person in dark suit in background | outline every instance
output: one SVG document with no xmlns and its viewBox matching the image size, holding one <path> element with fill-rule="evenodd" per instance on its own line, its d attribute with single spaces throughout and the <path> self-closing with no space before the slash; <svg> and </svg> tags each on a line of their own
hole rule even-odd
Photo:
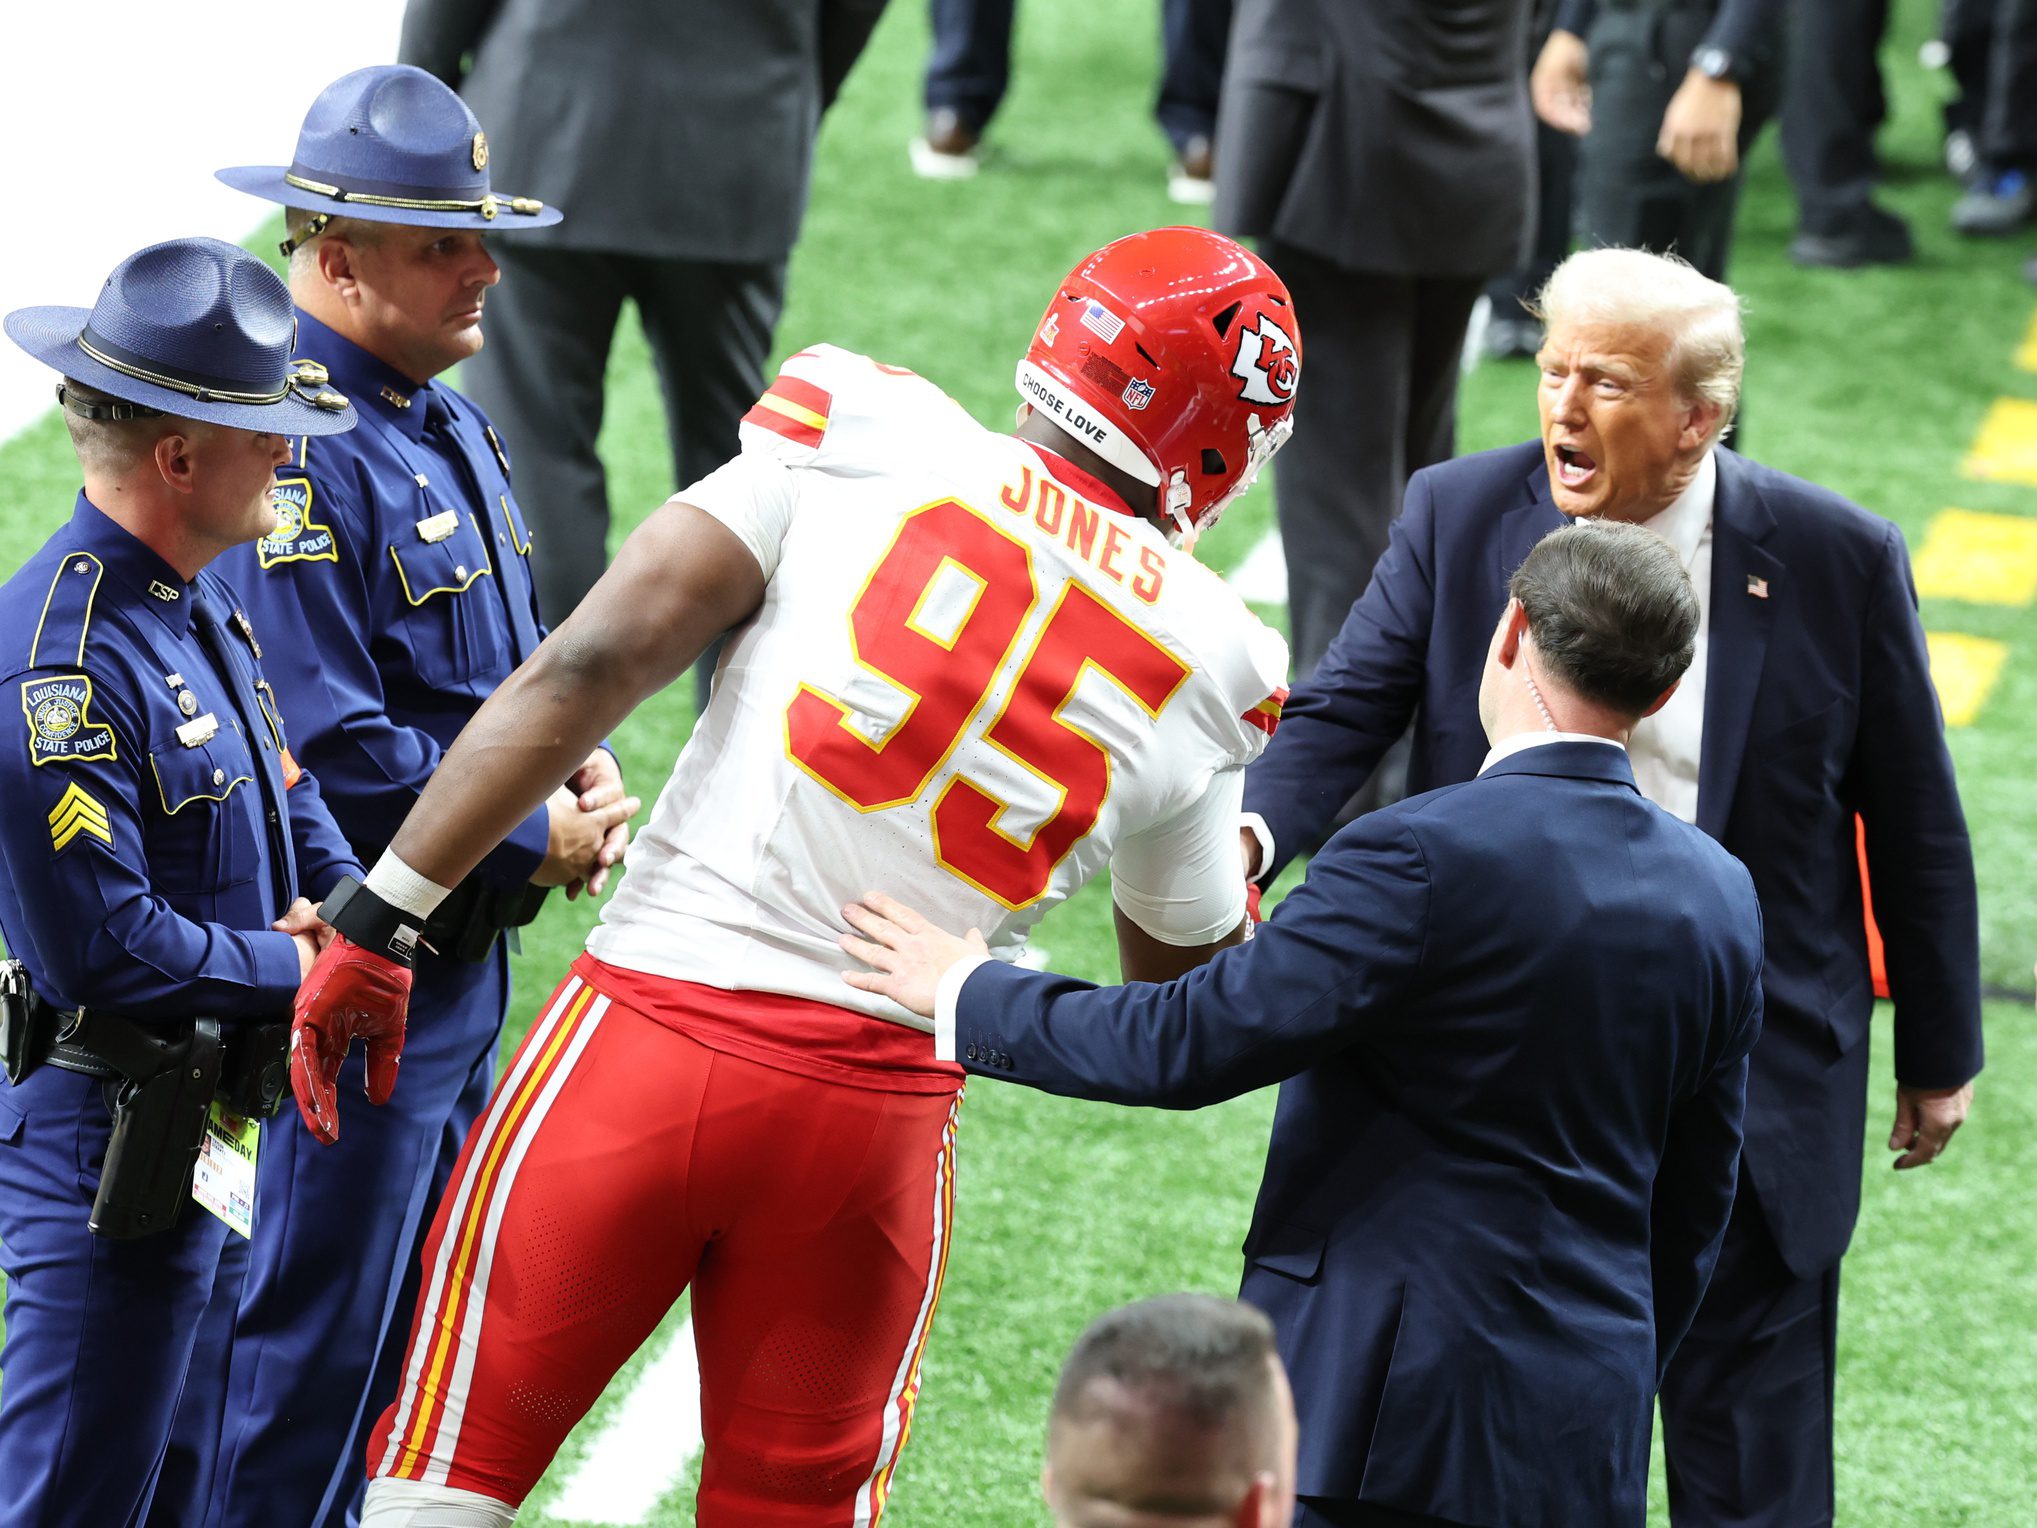
<svg viewBox="0 0 2037 1528">
<path fill-rule="evenodd" d="M 1672 548 L 1632 525 L 1582 523 L 1552 532 L 1526 558 L 1486 647 L 1476 698 L 1491 746 L 1478 777 L 1364 816 L 1338 834 L 1260 935 L 1176 982 L 1110 988 L 988 961 L 982 939 L 958 940 L 884 897 L 844 911 L 863 936 L 842 943 L 876 969 L 846 978 L 934 1018 L 936 1051 L 973 1071 L 1080 1098 L 1191 1108 L 1283 1081 L 1240 1294 L 1273 1317 L 1301 1416 L 1297 1528 L 1385 1524 L 1506 1524 L 1510 1528 L 1634 1528 L 1645 1520 L 1652 1395 L 1709 1279 L 1734 1196 L 1749 1052 L 1761 1027 L 1761 916 L 1749 874 L 1712 840 L 1640 796 L 1623 744 L 1639 720 L 1661 708 L 1693 656 L 1699 603 Z"/>
<path fill-rule="evenodd" d="M 1145 1299 L 1101 1315 L 1083 1331 L 1063 1367 L 1053 1396 L 1042 1488 L 1058 1528 L 1105 1528 L 1153 1520 L 1244 1528 L 1289 1528 L 1293 1517 L 1297 1437 L 1294 1402 L 1269 1319 L 1252 1306 L 1194 1293 Z"/>
<path fill-rule="evenodd" d="M 805 211 L 816 130 L 881 15 L 885 0 L 684 0 L 654 7 L 609 0 L 410 0 L 398 55 L 458 88 L 535 195 L 573 207 L 571 221 L 494 250 L 505 279 L 490 297 L 490 344 L 463 367 L 462 385 L 516 447 L 518 499 L 528 507 L 540 609 L 551 626 L 563 622 L 606 567 L 609 509 L 604 469 L 597 453 L 608 353 L 624 301 L 636 303 L 663 384 L 676 483 L 692 483 L 736 453 L 738 421 L 764 388 L 763 370 L 783 300 L 786 265 Z M 697 671 L 704 703 L 709 668 Z"/>
<path fill-rule="evenodd" d="M 972 177 L 979 168 L 978 147 L 986 127 L 1001 105 L 1010 83 L 1017 0 L 931 0 L 932 45 L 923 85 L 926 116 L 922 133 L 908 147 L 915 172 L 929 179 L 950 180 Z M 1163 62 L 1154 116 L 1175 151 L 1167 185 L 1170 199 L 1183 204 L 1206 204 L 1212 199 L 1213 138 L 1233 0 L 1159 0 Z"/>
<path fill-rule="evenodd" d="M 1521 263 L 1534 195 L 1533 124 L 1522 74 L 1530 7 L 1515 0 L 1391 0 L 1366 6 L 1317 0 L 1240 0 L 1232 31 L 1218 123 L 1215 225 L 1228 234 L 1258 238 L 1262 255 L 1282 274 L 1309 324 L 1311 383 L 1296 415 L 1296 439 L 1275 467 L 1279 517 L 1286 558 L 1294 673 L 1306 675 L 1324 652 L 1382 552 L 1409 472 L 1451 456 L 1459 363 L 1468 319 L 1485 282 Z"/>
<path fill-rule="evenodd" d="M 1389 552 L 1314 679 L 1289 697 L 1279 734 L 1246 778 L 1246 871 L 1265 881 L 1312 843 L 1414 717 L 1409 789 L 1426 790 L 1473 777 L 1486 749 L 1474 707 L 1486 621 L 1505 596 L 1505 572 L 1566 516 L 1640 521 L 1676 545 L 1706 610 L 1697 659 L 1670 706 L 1637 729 L 1630 750 L 1645 794 L 1724 844 L 1752 871 L 1766 919 L 1766 1032 L 1753 1055 L 1741 1189 L 1712 1288 L 1662 1388 L 1671 1517 L 1679 1524 L 1814 1524 L 1832 1519 L 1832 1411 L 1839 1268 L 1858 1211 L 1872 996 L 1856 863 L 1856 815 L 1864 819 L 1875 906 L 1895 998 L 1895 1166 L 1909 1169 L 1934 1160 L 1965 1116 L 1982 1062 L 1976 898 L 1971 849 L 1936 700 L 1904 542 L 1896 526 L 1815 485 L 1757 465 L 1717 443 L 1732 419 L 1745 350 L 1736 295 L 1678 262 L 1630 250 L 1594 250 L 1570 257 L 1542 295 L 1541 440 L 1454 461 L 1415 476 Z"/>
<path fill-rule="evenodd" d="M 1634 246 L 1678 254 L 1715 281 L 1723 278 L 1729 255 L 1745 154 L 1775 109 L 1779 94 L 1782 0 L 1565 0 L 1530 79 L 1536 113 L 1550 126 L 1584 138 L 1576 185 L 1579 236 L 1588 245 Z"/>
</svg>

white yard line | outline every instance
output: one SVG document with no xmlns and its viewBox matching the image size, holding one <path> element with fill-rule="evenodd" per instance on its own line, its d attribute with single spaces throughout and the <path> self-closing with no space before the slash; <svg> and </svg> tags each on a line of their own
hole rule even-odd
<svg viewBox="0 0 2037 1528">
<path fill-rule="evenodd" d="M 316 91 L 345 72 L 394 57 L 404 0 L 349 0 L 342 25 L 328 6 L 275 4 L 270 0 L 205 0 L 202 5 L 163 4 L 158 0 L 103 0 L 91 5 L 0 7 L 0 180 L 6 186 L 10 237 L 0 269 L 0 312 L 43 303 L 90 307 L 107 273 L 128 253 L 164 239 L 200 234 L 241 241 L 271 213 L 263 203 L 214 181 L 213 170 L 237 163 L 290 163 L 298 126 Z M 0 346 L 0 441 L 11 437 L 53 406 L 54 375 L 9 345 Z"/>
<path fill-rule="evenodd" d="M 632 1528 L 647 1523 L 659 1504 L 678 1484 L 702 1443 L 699 1372 L 690 1322 L 682 1323 L 661 1354 L 648 1365 L 545 1514 L 550 1519 Z"/>
</svg>

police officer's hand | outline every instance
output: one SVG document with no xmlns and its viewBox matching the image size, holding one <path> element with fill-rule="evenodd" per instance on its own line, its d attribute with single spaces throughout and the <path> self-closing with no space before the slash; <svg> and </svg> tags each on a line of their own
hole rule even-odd
<svg viewBox="0 0 2037 1528">
<path fill-rule="evenodd" d="M 625 823 L 642 805 L 636 797 L 626 797 L 591 811 L 582 810 L 579 797 L 570 787 L 562 787 L 549 798 L 549 840 L 546 858 L 530 879 L 539 886 L 574 886 L 605 868 L 598 861 L 612 829 Z"/>
<path fill-rule="evenodd" d="M 307 899 L 298 897 L 284 915 L 270 926 L 275 930 L 291 934 L 298 948 L 300 964 L 300 981 L 308 975 L 317 958 L 334 937 L 334 930 L 319 917 L 318 908 Z"/>
<path fill-rule="evenodd" d="M 1591 91 L 1588 72 L 1589 52 L 1585 40 L 1573 33 L 1559 29 L 1551 32 L 1530 74 L 1530 94 L 1535 114 L 1551 128 L 1571 136 L 1583 136 L 1591 130 Z"/>
<path fill-rule="evenodd" d="M 598 747 L 567 782 L 567 788 L 577 793 L 582 812 L 593 812 L 610 806 L 625 799 L 619 764 L 608 750 Z M 623 857 L 629 838 L 628 822 L 622 821 L 610 828 L 596 857 L 596 867 L 586 881 L 585 889 L 590 897 L 598 897 L 607 884 L 611 870 Z M 576 896 L 578 888 L 568 885 L 568 897 Z"/>
<path fill-rule="evenodd" d="M 1740 87 L 1730 79 L 1715 79 L 1691 69 L 1666 109 L 1656 147 L 1659 156 L 1671 162 L 1686 178 L 1696 183 L 1712 183 L 1730 178 L 1738 168 L 1738 137 L 1742 113 Z"/>
</svg>

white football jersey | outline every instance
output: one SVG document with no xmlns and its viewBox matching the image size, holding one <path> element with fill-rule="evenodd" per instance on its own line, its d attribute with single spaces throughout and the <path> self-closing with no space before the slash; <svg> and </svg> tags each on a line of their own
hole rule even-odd
<svg viewBox="0 0 2037 1528">
<path fill-rule="evenodd" d="M 709 704 L 627 859 L 628 871 L 587 946 L 603 962 L 730 990 L 761 990 L 821 1000 L 927 1031 L 929 1023 L 843 982 L 842 906 L 873 890 L 888 893 L 950 929 L 980 928 L 997 956 L 1014 959 L 1042 914 L 1109 864 L 1119 908 L 1158 937 L 1184 946 L 1219 939 L 1244 916 L 1236 828 L 1242 769 L 1267 743 L 1285 695 L 1286 646 L 1218 578 L 1054 454 L 985 428 L 919 376 L 826 345 L 795 355 L 743 422 L 739 457 L 675 497 L 712 515 L 749 546 L 769 580 L 760 610 L 727 644 Z"/>
</svg>

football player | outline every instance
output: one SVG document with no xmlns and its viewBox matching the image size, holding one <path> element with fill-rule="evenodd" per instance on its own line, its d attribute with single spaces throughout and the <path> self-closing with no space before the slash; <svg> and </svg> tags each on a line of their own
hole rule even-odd
<svg viewBox="0 0 2037 1528">
<path fill-rule="evenodd" d="M 1277 725 L 1286 646 L 1187 551 L 1290 433 L 1302 349 L 1285 285 L 1232 240 L 1187 227 L 1133 235 L 1092 254 L 1062 283 L 1018 368 L 1017 435 L 994 434 L 919 375 L 824 345 L 795 355 L 743 422 L 740 455 L 650 516 L 580 608 L 475 715 L 367 883 L 325 902 L 340 939 L 300 994 L 294 1082 L 329 1107 L 336 1062 L 356 1035 L 385 1048 L 400 1038 L 400 1004 L 378 995 L 438 900 L 618 722 L 733 627 L 712 698 L 628 860 L 630 873 L 471 1134 L 430 1236 L 403 1385 L 370 1444 L 367 1527 L 507 1524 L 569 1431 L 689 1284 L 702 1387 L 701 1524 L 875 1524 L 908 1432 L 951 1230 L 959 1071 L 935 1059 L 926 1022 L 842 983 L 842 904 L 881 885 L 1015 957 L 1040 915 L 1109 865 L 1125 977 L 1166 980 L 1246 935 L 1245 889 L 1235 867 L 1240 775 Z"/>
</svg>

